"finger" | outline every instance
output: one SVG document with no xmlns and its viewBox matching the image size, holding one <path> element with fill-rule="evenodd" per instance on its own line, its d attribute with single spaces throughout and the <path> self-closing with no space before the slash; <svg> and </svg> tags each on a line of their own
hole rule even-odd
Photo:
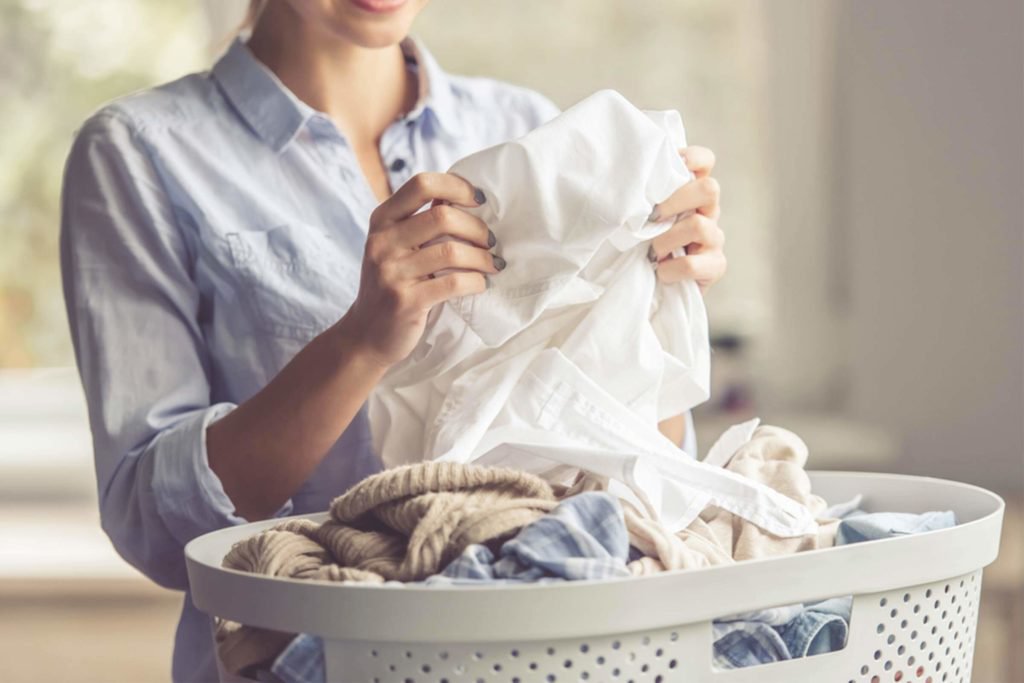
<svg viewBox="0 0 1024 683">
<path fill-rule="evenodd" d="M 652 249 L 654 254 L 659 261 L 667 257 L 676 249 L 693 244 L 697 244 L 704 248 L 718 249 L 724 245 L 725 235 L 714 220 L 699 213 L 690 213 L 676 222 L 670 229 L 652 240 Z"/>
<path fill-rule="evenodd" d="M 477 206 L 487 201 L 484 193 L 463 178 L 449 173 L 438 173 L 424 172 L 412 177 L 374 211 L 374 221 L 394 222 L 407 218 L 429 202 L 441 200 L 457 205 L 471 207 Z"/>
<path fill-rule="evenodd" d="M 720 192 L 720 186 L 715 178 L 709 176 L 688 182 L 677 190 L 667 199 L 656 205 L 652 214 L 652 221 L 657 222 L 686 211 L 695 210 L 712 217 L 716 217 Z"/>
<path fill-rule="evenodd" d="M 673 258 L 657 263 L 657 278 L 664 283 L 674 283 L 692 279 L 705 286 L 717 281 L 724 273 L 726 269 L 726 261 L 723 251 L 709 251 L 709 252 Z"/>
<path fill-rule="evenodd" d="M 688 169 L 698 178 L 702 178 L 709 175 L 715 166 L 716 159 L 714 153 L 708 148 L 697 146 L 691 146 L 680 150 L 680 152 Z"/>
<path fill-rule="evenodd" d="M 471 270 L 489 274 L 496 273 L 505 268 L 505 261 L 501 257 L 493 255 L 487 250 L 453 240 L 449 240 L 425 248 L 400 259 L 399 266 L 401 272 L 400 276 L 409 279 L 419 279 L 441 271 L 452 269 Z"/>
<path fill-rule="evenodd" d="M 496 245 L 496 238 L 481 219 L 451 205 L 438 204 L 394 225 L 394 243 L 400 248 L 414 249 L 442 236 L 450 236 L 472 243 L 481 248 L 490 248 Z"/>
<path fill-rule="evenodd" d="M 481 293 L 486 289 L 487 283 L 485 276 L 479 273 L 467 272 L 457 272 L 426 280 L 414 285 L 414 290 L 421 304 L 425 307 L 431 307 L 452 298 Z"/>
</svg>

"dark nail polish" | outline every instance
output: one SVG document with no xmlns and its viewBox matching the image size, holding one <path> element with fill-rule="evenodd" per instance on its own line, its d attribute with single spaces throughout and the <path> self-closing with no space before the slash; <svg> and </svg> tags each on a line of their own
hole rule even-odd
<svg viewBox="0 0 1024 683">
<path fill-rule="evenodd" d="M 483 191 L 478 188 L 474 188 L 474 199 L 477 204 L 480 205 L 484 204 L 486 201 L 486 197 Z"/>
<path fill-rule="evenodd" d="M 500 271 L 504 270 L 507 264 L 505 260 L 501 257 L 497 255 L 492 255 L 493 262 L 496 269 Z"/>
<path fill-rule="evenodd" d="M 488 230 L 488 239 L 487 243 L 489 248 L 493 248 L 497 243 L 496 236 L 491 230 Z"/>
<path fill-rule="evenodd" d="M 647 257 L 650 262 L 654 264 L 658 260 L 656 252 L 653 246 L 654 245 L 650 245 L 647 253 Z"/>
<path fill-rule="evenodd" d="M 656 223 L 662 221 L 657 208 L 658 207 L 654 207 L 651 212 L 647 220 L 652 223 Z"/>
</svg>

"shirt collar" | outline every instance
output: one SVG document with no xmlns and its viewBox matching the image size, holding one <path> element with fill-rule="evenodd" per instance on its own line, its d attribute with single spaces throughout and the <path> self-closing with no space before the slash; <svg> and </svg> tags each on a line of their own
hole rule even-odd
<svg viewBox="0 0 1024 683">
<path fill-rule="evenodd" d="M 241 39 L 236 39 L 213 67 L 212 74 L 234 108 L 260 138 L 278 152 L 288 145 L 305 123 L 318 112 L 300 100 L 277 78 L 275 74 L 255 57 Z M 442 132 L 450 136 L 456 136 L 460 128 L 454 98 L 447 75 L 417 39 L 408 36 L 401 45 L 405 58 L 417 67 L 419 78 L 419 94 L 413 109 L 405 115 L 404 119 L 416 119 L 425 111 L 430 111 Z"/>
</svg>

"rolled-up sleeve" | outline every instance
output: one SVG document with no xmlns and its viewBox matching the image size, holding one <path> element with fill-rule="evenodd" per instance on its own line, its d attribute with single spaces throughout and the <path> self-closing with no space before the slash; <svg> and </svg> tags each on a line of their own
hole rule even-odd
<svg viewBox="0 0 1024 683">
<path fill-rule="evenodd" d="M 121 556 L 150 578 L 166 587 L 185 588 L 187 583 L 182 547 L 203 532 L 246 521 L 239 517 L 207 460 L 205 433 L 209 424 L 236 407 L 230 403 L 211 403 L 208 359 L 199 322 L 201 298 L 193 276 L 194 245 L 177 224 L 175 209 L 149 156 L 143 128 L 117 111 L 105 110 L 89 119 L 78 134 L 67 162 L 62 200 L 61 259 L 65 301 L 77 362 L 88 404 L 103 527 Z"/>
</svg>

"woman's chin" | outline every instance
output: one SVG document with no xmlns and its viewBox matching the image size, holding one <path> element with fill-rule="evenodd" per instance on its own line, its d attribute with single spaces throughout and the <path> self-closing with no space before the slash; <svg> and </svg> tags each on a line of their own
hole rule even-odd
<svg viewBox="0 0 1024 683">
<path fill-rule="evenodd" d="M 335 32 L 343 34 L 354 43 L 367 48 L 381 48 L 396 44 L 406 37 L 416 16 L 424 3 L 418 0 L 345 0 L 345 8 L 344 15 L 333 22 Z"/>
</svg>

